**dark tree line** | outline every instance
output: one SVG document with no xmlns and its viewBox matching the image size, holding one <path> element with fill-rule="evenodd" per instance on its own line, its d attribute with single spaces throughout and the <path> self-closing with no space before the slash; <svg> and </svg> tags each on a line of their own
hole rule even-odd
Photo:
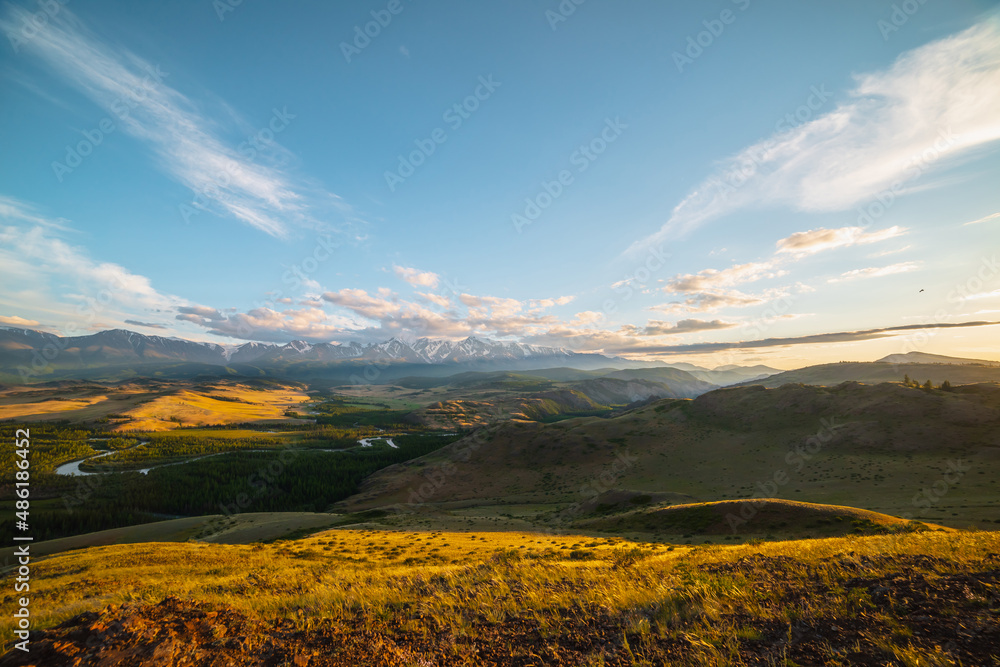
<svg viewBox="0 0 1000 667">
<path fill-rule="evenodd" d="M 268 452 L 238 452 L 178 465 L 157 468 L 144 475 L 133 472 L 76 478 L 45 476 L 31 509 L 31 533 L 37 541 L 154 521 L 175 516 L 194 516 L 238 512 L 325 511 L 330 505 L 355 493 L 363 479 L 380 469 L 430 453 L 456 440 L 458 436 L 402 436 L 394 439 L 400 449 L 377 448 L 339 452 L 325 452 L 291 449 Z M 13 532 L 11 500 L 0 504 L 0 541 L 10 542 Z"/>
</svg>

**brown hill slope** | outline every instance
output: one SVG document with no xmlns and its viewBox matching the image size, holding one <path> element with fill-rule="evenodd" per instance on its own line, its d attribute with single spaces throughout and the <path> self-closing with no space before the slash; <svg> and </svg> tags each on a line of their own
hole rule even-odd
<svg viewBox="0 0 1000 667">
<path fill-rule="evenodd" d="M 936 386 L 947 380 L 953 385 L 996 382 L 1000 382 L 1000 366 L 993 364 L 980 365 L 968 364 L 915 363 L 849 362 L 819 365 L 779 373 L 762 379 L 749 381 L 741 384 L 758 384 L 772 389 L 790 383 L 799 383 L 822 386 L 833 386 L 846 381 L 852 381 L 873 384 L 888 382 L 902 382 L 906 375 L 921 383 L 930 379 Z"/>
<path fill-rule="evenodd" d="M 349 511 L 397 503 L 416 510 L 454 501 L 511 502 L 579 505 L 610 489 L 686 494 L 701 501 L 737 499 L 756 495 L 855 507 L 958 525 L 1000 519 L 998 500 L 1000 472 L 1000 386 L 966 386 L 954 392 L 927 391 L 886 384 L 873 386 L 849 383 L 829 388 L 792 385 L 774 389 L 747 387 L 716 390 L 694 400 L 664 400 L 610 419 L 584 418 L 549 424 L 510 422 L 488 427 L 429 456 L 381 471 L 365 481 L 359 493 L 341 504 Z"/>
<path fill-rule="evenodd" d="M 639 509 L 611 516 L 581 520 L 574 523 L 576 528 L 615 533 L 642 533 L 708 535 L 730 535 L 743 533 L 780 535 L 784 534 L 801 535 L 805 530 L 812 537 L 827 537 L 900 531 L 909 529 L 926 530 L 927 526 L 923 524 L 912 525 L 906 520 L 884 514 L 844 506 L 824 505 L 776 499 L 759 499 L 754 501 L 741 501 L 737 500 L 677 505 Z"/>
</svg>

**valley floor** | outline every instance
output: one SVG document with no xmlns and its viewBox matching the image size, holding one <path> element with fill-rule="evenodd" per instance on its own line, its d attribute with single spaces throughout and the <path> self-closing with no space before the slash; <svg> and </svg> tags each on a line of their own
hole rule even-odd
<svg viewBox="0 0 1000 667">
<path fill-rule="evenodd" d="M 105 546 L 52 556 L 33 564 L 32 603 L 41 632 L 34 632 L 30 653 L 11 650 L 0 659 L 0 665 L 299 665 L 405 666 L 414 665 L 1000 665 L 1000 532 L 928 532 L 739 545 L 670 546 L 582 536 L 503 532 L 478 534 L 357 529 L 327 531 L 306 539 L 248 545 L 190 543 Z M 3 637 L 11 637 L 11 615 L 3 613 Z"/>
</svg>

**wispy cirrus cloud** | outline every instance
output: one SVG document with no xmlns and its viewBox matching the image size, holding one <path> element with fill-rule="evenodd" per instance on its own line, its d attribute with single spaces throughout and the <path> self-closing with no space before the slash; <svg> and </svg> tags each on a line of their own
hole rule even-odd
<svg viewBox="0 0 1000 667">
<path fill-rule="evenodd" d="M 713 312 L 728 308 L 745 308 L 762 305 L 775 300 L 789 296 L 789 290 L 784 288 L 773 288 L 757 294 L 748 293 L 735 289 L 703 291 L 689 296 L 681 301 L 676 301 L 650 307 L 649 309 L 669 314 L 696 313 Z"/>
<path fill-rule="evenodd" d="M 900 236 L 908 232 L 904 227 L 895 226 L 874 232 L 865 232 L 864 228 L 856 226 L 833 229 L 818 229 L 795 233 L 788 237 L 780 240 L 776 244 L 778 253 L 785 253 L 801 257 L 839 248 L 876 243 Z"/>
<path fill-rule="evenodd" d="M 975 220 L 964 223 L 964 226 L 968 226 L 973 225 L 980 224 L 993 221 L 1000 221 L 1000 211 L 983 217 Z"/>
<path fill-rule="evenodd" d="M 987 292 L 983 292 L 966 295 L 960 298 L 962 301 L 977 300 L 997 298 L 1000 298 L 1000 289 L 999 289 Z"/>
<path fill-rule="evenodd" d="M 631 325 L 626 325 L 621 328 L 622 333 L 635 336 L 648 337 L 676 335 L 708 331 L 715 331 L 733 328 L 739 326 L 739 323 L 715 319 L 710 321 L 695 319 L 685 319 L 675 322 L 670 322 L 655 320 L 651 320 L 643 327 L 638 327 Z"/>
<path fill-rule="evenodd" d="M 162 169 L 196 194 L 197 205 L 241 221 L 275 237 L 284 237 L 293 225 L 320 227 L 314 207 L 344 210 L 346 204 L 335 195 L 317 190 L 276 167 L 249 160 L 218 136 L 217 120 L 204 117 L 197 103 L 163 81 L 170 75 L 129 50 L 105 43 L 67 8 L 63 6 L 58 14 L 50 18 L 23 47 L 25 52 L 35 55 L 104 110 L 132 137 L 149 145 Z M 0 21 L 0 30 L 8 33 L 32 18 L 29 11 L 9 4 Z M 260 150 L 280 155 L 284 150 L 273 141 Z M 241 130 L 250 125 L 236 117 L 234 124 Z M 219 117 L 233 117 L 230 109 Z"/>
<path fill-rule="evenodd" d="M 0 295 L 0 303 L 16 304 L 25 311 L 46 313 L 54 320 L 80 327 L 120 326 L 126 317 L 148 313 L 169 312 L 187 302 L 183 298 L 157 291 L 148 277 L 136 273 L 117 263 L 96 259 L 85 249 L 72 244 L 63 238 L 68 229 L 66 221 L 47 219 L 29 205 L 9 197 L 1 197 L 0 202 L 0 283 L 4 288 Z"/>
<path fill-rule="evenodd" d="M 766 278 L 780 277 L 788 272 L 776 268 L 774 262 L 755 262 L 736 265 L 724 270 L 706 269 L 696 274 L 679 275 L 670 280 L 664 290 L 672 293 L 687 294 L 722 288 L 760 280 Z"/>
<path fill-rule="evenodd" d="M 0 195 L 0 221 L 6 221 L 35 224 L 49 229 L 68 230 L 65 220 L 53 220 L 37 212 L 34 207 L 30 204 L 9 196 Z"/>
<path fill-rule="evenodd" d="M 862 279 L 875 278 L 902 273 L 912 272 L 920 268 L 920 263 L 916 262 L 904 262 L 882 267 L 871 267 L 853 270 L 844 273 L 840 276 L 829 280 L 828 282 L 834 283 Z"/>
<path fill-rule="evenodd" d="M 149 328 L 162 330 L 169 328 L 164 325 L 156 323 L 143 322 L 138 320 L 126 319 L 123 324 L 134 326 L 138 326 L 144 328 Z"/>
<path fill-rule="evenodd" d="M 886 338 L 918 330 L 946 329 L 1000 325 L 1000 322 L 980 321 L 972 322 L 904 325 L 856 331 L 834 332 L 782 338 L 770 338 L 746 341 L 697 343 L 670 345 L 647 345 L 640 351 L 647 354 L 663 355 L 704 353 L 740 349 L 748 349 L 851 342 L 856 342 Z"/>
<path fill-rule="evenodd" d="M 956 156 L 1000 139 L 1000 29 L 1000 19 L 993 16 L 966 30 L 902 54 L 889 69 L 855 76 L 856 85 L 834 110 L 798 127 L 763 140 L 722 161 L 718 168 L 678 204 L 660 231 L 630 247 L 633 252 L 683 234 L 709 221 L 746 208 L 776 206 L 811 212 L 846 210 L 868 200 L 895 184 L 907 184 L 925 153 L 947 137 L 948 154 Z"/>
<path fill-rule="evenodd" d="M 883 257 L 908 251 L 913 248 L 912 244 L 900 247 L 892 248 L 882 251 L 868 255 L 869 258 L 876 258 Z"/>
</svg>

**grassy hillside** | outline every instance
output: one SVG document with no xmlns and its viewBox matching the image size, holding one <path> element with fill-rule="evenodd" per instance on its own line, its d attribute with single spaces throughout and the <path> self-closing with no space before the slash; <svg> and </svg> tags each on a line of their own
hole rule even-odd
<svg viewBox="0 0 1000 667">
<path fill-rule="evenodd" d="M 751 503 L 736 500 L 654 507 L 633 510 L 601 517 L 575 521 L 574 527 L 610 533 L 627 534 L 649 533 L 675 535 L 733 535 L 749 530 L 758 533 L 799 537 L 805 532 L 811 537 L 827 537 L 854 534 L 874 534 L 931 529 L 926 525 L 883 514 L 841 506 L 822 505 L 775 499 L 760 499 Z"/>
<path fill-rule="evenodd" d="M 932 363 L 845 362 L 813 366 L 779 373 L 763 379 L 749 381 L 745 383 L 774 388 L 791 383 L 824 386 L 832 386 L 849 381 L 871 384 L 890 382 L 902 382 L 906 375 L 922 384 L 929 379 L 937 386 L 948 380 L 952 385 L 996 382 L 1000 382 L 1000 368 L 996 365 L 965 365 Z"/>
<path fill-rule="evenodd" d="M 926 391 L 890 384 L 871 386 L 854 383 L 828 388 L 791 385 L 776 389 L 745 387 L 713 391 L 694 400 L 664 400 L 613 418 L 581 418 L 550 424 L 515 422 L 490 426 L 429 456 L 380 471 L 362 484 L 361 493 L 345 502 L 347 510 L 398 504 L 415 513 L 449 509 L 451 504 L 545 504 L 553 511 L 577 506 L 610 489 L 684 494 L 698 501 L 721 501 L 759 496 L 854 507 L 951 526 L 990 525 L 1000 519 L 1000 387 L 989 385 L 961 387 L 956 392 Z"/>
<path fill-rule="evenodd" d="M 362 530 L 328 532 L 302 540 L 239 546 L 188 543 L 98 547 L 36 561 L 32 586 L 32 609 L 37 626 L 31 655 L 12 650 L 0 658 L 0 665 L 128 664 L 133 665 L 380 665 L 391 667 L 418 665 L 880 665 L 997 665 L 1000 658 L 998 576 L 1000 537 L 997 533 L 929 533 L 829 539 L 723 547 L 671 547 L 574 535 L 381 532 Z M 11 648 L 11 614 L 0 617 L 5 648 Z"/>
</svg>

